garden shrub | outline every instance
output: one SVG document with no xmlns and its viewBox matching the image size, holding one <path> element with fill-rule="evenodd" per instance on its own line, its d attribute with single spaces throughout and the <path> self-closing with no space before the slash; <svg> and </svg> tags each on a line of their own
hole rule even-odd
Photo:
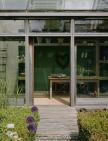
<svg viewBox="0 0 108 141">
<path fill-rule="evenodd" d="M 8 101 L 7 88 L 7 84 L 5 80 L 4 79 L 0 79 L 0 108 L 4 108 L 2 107 L 6 108 L 8 105 Z"/>
<path fill-rule="evenodd" d="M 94 110 L 92 111 L 88 110 L 90 111 L 83 110 L 79 111 L 78 115 L 79 131 L 79 141 L 108 141 L 108 110 L 104 109 L 105 110 Z"/>
<path fill-rule="evenodd" d="M 18 107 L 13 107 L 15 108 L 10 107 L 8 108 L 1 108 L 0 111 L 0 141 L 10 141 L 7 136 L 8 135 L 6 135 L 9 129 L 7 129 L 7 124 L 12 123 L 13 123 L 15 127 L 14 128 L 13 130 L 18 133 L 18 136 L 23 139 L 20 141 L 32 141 L 33 139 L 32 137 L 31 139 L 31 133 L 32 133 L 36 133 L 36 130 L 34 131 L 34 130 L 29 124 L 28 122 L 27 124 L 27 118 L 31 116 L 32 118 L 33 116 L 34 121 L 35 122 L 31 123 L 36 125 L 36 129 L 37 129 L 38 124 L 40 119 L 38 111 L 33 112 L 30 108 L 22 107 L 24 108 Z M 32 128 L 33 130 L 33 132 L 32 132 Z M 33 135 L 35 134 L 32 134 Z"/>
</svg>

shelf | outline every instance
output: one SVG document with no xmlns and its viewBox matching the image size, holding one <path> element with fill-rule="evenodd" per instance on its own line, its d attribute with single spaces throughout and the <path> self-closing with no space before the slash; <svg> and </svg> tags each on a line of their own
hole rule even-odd
<svg viewBox="0 0 108 141">
<path fill-rule="evenodd" d="M 18 80 L 25 80 L 25 77 L 20 76 L 19 75 Z"/>
<path fill-rule="evenodd" d="M 68 43 L 38 43 L 34 44 L 34 46 L 70 46 L 70 44 Z"/>
<path fill-rule="evenodd" d="M 0 63 L 0 65 L 5 66 L 7 64 L 5 63 Z"/>
<path fill-rule="evenodd" d="M 82 76 L 77 76 L 77 80 L 89 80 L 87 81 L 92 80 L 108 80 L 108 76 L 104 77 L 92 76 L 84 76 L 86 77 Z"/>
<path fill-rule="evenodd" d="M 77 43 L 77 46 L 88 46 L 86 47 L 91 46 L 95 46 L 96 45 L 95 41 L 94 43 L 90 42 L 92 43 L 88 42 L 84 42 L 86 43 Z M 103 46 L 107 47 L 108 45 L 108 43 L 100 43 L 96 44 L 100 47 L 102 46 L 103 48 Z"/>
<path fill-rule="evenodd" d="M 108 80 L 108 76 L 104 77 L 99 77 L 99 80 Z"/>
<path fill-rule="evenodd" d="M 99 96 L 100 97 L 104 98 L 102 97 L 107 98 L 108 98 L 108 93 L 100 93 Z"/>
<path fill-rule="evenodd" d="M 94 46 L 94 43 L 78 43 L 77 46 L 80 46 L 89 47 L 87 46 L 92 47 Z"/>
<path fill-rule="evenodd" d="M 8 97 L 10 98 L 23 98 L 25 93 L 20 93 L 16 95 L 12 95 Z"/>
<path fill-rule="evenodd" d="M 108 46 L 108 42 L 102 42 L 104 43 L 99 43 L 100 48 L 102 46 Z"/>
<path fill-rule="evenodd" d="M 97 76 L 77 76 L 77 79 L 80 80 L 99 80 L 99 77 Z"/>
<path fill-rule="evenodd" d="M 108 60 L 100 60 L 99 63 L 108 63 Z"/>
<path fill-rule="evenodd" d="M 25 60 L 19 60 L 18 63 L 20 64 L 21 63 L 25 63 Z"/>
<path fill-rule="evenodd" d="M 0 73 L 5 73 L 7 71 L 3 70 L 5 71 L 0 70 Z"/>
<path fill-rule="evenodd" d="M 0 58 L 8 58 L 5 56 L 0 56 Z"/>
<path fill-rule="evenodd" d="M 1 51 L 6 52 L 7 50 L 7 48 L 3 49 L 5 48 L 1 49 L 0 50 Z"/>
</svg>

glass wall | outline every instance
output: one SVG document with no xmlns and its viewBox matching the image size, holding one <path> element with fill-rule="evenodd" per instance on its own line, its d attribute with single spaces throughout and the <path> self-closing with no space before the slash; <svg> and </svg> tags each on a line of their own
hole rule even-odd
<svg viewBox="0 0 108 141">
<path fill-rule="evenodd" d="M 103 37 L 102 39 L 101 37 L 95 38 L 90 38 L 85 37 L 83 38 L 76 38 L 75 40 L 75 44 L 77 48 L 77 96 L 80 97 L 108 97 L 108 38 Z"/>
<path fill-rule="evenodd" d="M 88 20 L 84 19 L 85 20 L 76 20 L 75 23 L 75 31 L 78 32 L 108 32 L 108 19 L 99 19 L 95 20 L 97 19 L 90 20 L 92 19 Z"/>
<path fill-rule="evenodd" d="M 30 21 L 29 22 L 29 31 L 32 32 L 70 32 L 70 21 L 68 20 L 32 20 Z"/>
<path fill-rule="evenodd" d="M 1 98 L 0 103 L 1 105 L 3 101 L 2 99 L 3 97 L 5 101 L 7 99 L 8 104 L 11 105 L 24 105 L 25 97 L 25 42 L 24 38 L 19 37 L 15 38 L 9 37 L 0 37 L 0 100 Z"/>
<path fill-rule="evenodd" d="M 45 11 L 50 10 L 108 10 L 108 4 L 107 0 L 81 0 L 83 1 L 75 0 L 28 0 L 30 1 L 26 0 L 0 0 L 0 10 L 26 10 L 27 11 L 32 10 L 36 10 L 34 11 L 43 10 Z"/>
<path fill-rule="evenodd" d="M 70 33 L 71 29 L 70 28 L 70 20 L 64 20 L 58 19 L 52 20 L 49 19 L 45 20 L 29 20 L 28 28 L 29 32 L 24 34 L 28 36 L 31 35 L 32 37 L 34 49 L 34 91 L 48 91 L 48 76 L 57 77 L 65 77 L 70 76 L 70 40 L 71 34 L 63 34 L 66 33 Z M 75 37 L 75 45 L 77 48 L 77 91 L 78 97 L 108 97 L 108 38 L 102 37 L 89 37 L 85 36 L 87 32 L 91 32 L 94 34 L 95 32 L 100 34 L 104 32 L 108 33 L 108 19 L 103 19 L 89 19 L 75 20 L 75 32 L 78 33 L 83 32 L 80 34 L 86 37 Z M 6 88 L 5 92 L 11 104 L 13 103 L 19 105 L 23 105 L 25 97 L 25 42 L 24 37 L 0 37 L 0 83 L 4 85 L 6 84 Z M 14 34 L 18 36 L 25 32 L 24 20 L 0 20 L 0 34 L 6 34 L 3 36 L 10 36 Z M 35 37 L 37 32 L 42 33 L 46 34 L 40 34 L 40 37 Z M 51 31 L 52 37 L 48 37 L 46 33 L 50 33 Z M 56 87 L 56 89 L 62 89 L 62 87 Z M 69 85 L 65 88 L 69 90 Z M 53 38 L 53 35 L 58 36 Z M 2 92 L 0 92 L 1 96 L 2 98 Z M 57 31 L 57 35 L 52 33 L 56 33 Z M 77 34 L 72 33 L 76 36 Z M 70 36 L 68 37 L 63 37 L 65 36 Z M 62 37 L 58 37 L 60 35 Z"/>
<path fill-rule="evenodd" d="M 0 33 L 21 33 L 25 32 L 24 25 L 24 20 L 0 20 Z"/>
</svg>

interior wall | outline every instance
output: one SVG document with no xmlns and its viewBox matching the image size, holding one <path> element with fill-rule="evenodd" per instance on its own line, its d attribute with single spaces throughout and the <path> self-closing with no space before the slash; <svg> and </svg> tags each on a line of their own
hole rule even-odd
<svg viewBox="0 0 108 141">
<path fill-rule="evenodd" d="M 48 89 L 48 76 L 52 74 L 61 74 L 61 73 L 63 74 L 70 75 L 70 67 L 69 58 L 70 58 L 69 56 L 70 52 L 69 54 L 70 47 L 68 46 L 46 46 L 48 47 L 44 46 L 38 46 L 40 47 L 35 47 L 34 50 L 34 91 L 47 91 Z"/>
</svg>

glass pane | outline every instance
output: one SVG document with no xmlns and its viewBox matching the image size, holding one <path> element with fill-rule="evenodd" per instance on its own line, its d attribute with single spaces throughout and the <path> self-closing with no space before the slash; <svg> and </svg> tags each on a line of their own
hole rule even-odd
<svg viewBox="0 0 108 141">
<path fill-rule="evenodd" d="M 31 0 L 29 4 L 28 9 L 38 10 L 42 9 L 47 10 L 97 10 L 95 9 L 102 10 L 108 10 L 108 4 L 107 0 L 82 0 L 83 1 L 75 0 Z"/>
<path fill-rule="evenodd" d="M 13 105 L 24 105 L 25 89 L 25 43 L 24 38 L 20 38 L 16 37 L 18 38 L 0 38 L 0 103 L 2 103 L 3 102 L 1 97 L 5 95 L 6 99 L 7 97 L 8 104 Z M 3 88 L 5 87 L 4 91 L 2 91 L 2 87 Z"/>
<path fill-rule="evenodd" d="M 79 40 L 77 43 L 77 75 L 81 77 L 84 76 L 95 76 L 96 74 L 96 43 L 94 41 L 90 40 Z"/>
<path fill-rule="evenodd" d="M 0 9 L 4 8 L 3 7 L 2 2 L 2 0 L 0 0 Z"/>
<path fill-rule="evenodd" d="M 83 1 L 75 0 L 0 0 L 0 9 L 3 10 L 108 10 L 108 4 L 107 0 L 81 0 Z"/>
<path fill-rule="evenodd" d="M 68 20 L 31 20 L 29 23 L 29 28 L 30 32 L 69 32 L 70 30 L 70 21 Z"/>
<path fill-rule="evenodd" d="M 100 83 L 100 94 L 101 98 L 103 95 L 106 96 L 108 95 L 108 80 L 101 80 Z"/>
<path fill-rule="evenodd" d="M 75 23 L 75 31 L 78 32 L 108 32 L 108 20 L 106 19 L 102 20 L 76 20 Z"/>
<path fill-rule="evenodd" d="M 23 33 L 25 31 L 24 28 L 24 21 L 22 20 L 0 20 L 0 33 Z"/>
<path fill-rule="evenodd" d="M 76 10 L 89 10 L 93 8 L 93 4 L 94 0 L 81 0 L 83 1 L 75 0 L 65 0 L 65 4 L 64 2 L 65 6 L 65 9 Z"/>
<path fill-rule="evenodd" d="M 97 0 L 99 1 L 95 1 L 94 4 L 94 8 L 100 10 L 104 10 L 108 11 L 108 0 Z"/>
<path fill-rule="evenodd" d="M 104 42 L 106 43 L 100 45 L 99 51 L 99 55 L 100 63 L 99 61 L 100 65 L 100 76 L 103 77 L 108 77 L 108 63 L 107 65 L 108 61 L 108 41 Z"/>
<path fill-rule="evenodd" d="M 78 97 L 108 97 L 108 38 L 90 38 L 84 37 L 86 38 L 76 38 L 75 42 L 77 49 L 77 91 Z"/>
<path fill-rule="evenodd" d="M 20 9 L 18 10 L 22 9 L 26 9 L 27 3 L 28 0 L 0 0 L 0 3 L 3 10 L 7 10 L 12 9 L 10 10 Z"/>
<path fill-rule="evenodd" d="M 96 82 L 84 81 L 78 81 L 77 84 L 77 91 L 78 97 L 82 97 L 80 98 L 87 97 L 96 97 L 97 95 L 97 83 Z"/>
</svg>

